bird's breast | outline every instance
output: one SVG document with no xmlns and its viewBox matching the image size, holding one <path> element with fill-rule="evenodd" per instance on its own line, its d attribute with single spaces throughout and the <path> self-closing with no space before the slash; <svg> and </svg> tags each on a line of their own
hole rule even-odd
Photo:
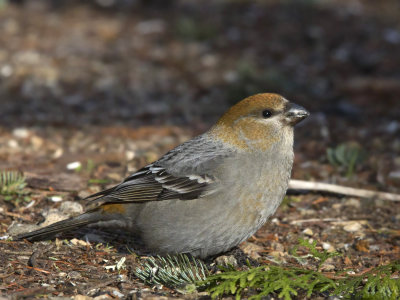
<svg viewBox="0 0 400 300">
<path fill-rule="evenodd" d="M 270 215 L 274 213 L 285 195 L 290 177 L 293 161 L 293 152 L 291 148 L 285 151 L 281 151 L 272 153 L 257 153 L 249 154 L 237 157 L 227 164 L 229 170 L 224 170 L 224 175 L 222 179 L 226 188 L 224 192 L 229 195 L 226 201 L 230 202 L 229 205 L 234 207 L 233 213 L 237 215 L 237 221 L 242 220 L 243 223 L 256 223 L 260 226 L 265 222 Z"/>
</svg>

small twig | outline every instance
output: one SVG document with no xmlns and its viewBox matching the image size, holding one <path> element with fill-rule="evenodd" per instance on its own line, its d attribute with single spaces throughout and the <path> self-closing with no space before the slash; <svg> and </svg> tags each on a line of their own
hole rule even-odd
<svg viewBox="0 0 400 300">
<path fill-rule="evenodd" d="M 27 288 L 21 287 L 15 291 L 12 295 L 15 298 L 25 298 L 29 296 L 33 296 L 29 298 L 32 298 L 36 295 L 39 294 L 44 294 L 48 291 L 46 287 L 41 287 Z"/>
<path fill-rule="evenodd" d="M 34 267 L 26 266 L 28 269 L 33 269 L 33 270 L 41 272 L 47 274 L 51 274 L 51 272 L 44 270 L 43 269 Z"/>
<path fill-rule="evenodd" d="M 3 211 L 4 215 L 13 217 L 21 219 L 25 221 L 30 221 L 31 223 L 32 219 L 32 218 L 28 216 L 24 216 L 20 214 L 7 211 Z"/>
<path fill-rule="evenodd" d="M 291 225 L 307 223 L 318 222 L 338 222 L 342 221 L 341 219 L 337 218 L 324 218 L 322 219 L 318 218 L 315 218 L 311 219 L 295 220 L 290 222 Z"/>
<path fill-rule="evenodd" d="M 2 249 L 2 254 L 18 255 L 21 256 L 28 256 L 32 255 L 32 252 L 30 251 L 11 251 L 6 249 Z"/>
<path fill-rule="evenodd" d="M 10 273 L 8 274 L 4 274 L 0 275 L 0 279 L 4 279 L 11 276 L 16 275 L 14 273 Z M 0 288 L 1 290 L 1 286 Z"/>
<path fill-rule="evenodd" d="M 344 195 L 348 196 L 352 196 L 364 198 L 378 198 L 383 200 L 394 201 L 400 201 L 400 195 L 391 193 L 372 191 L 371 190 L 359 189 L 337 185 L 318 182 L 305 181 L 292 179 L 289 183 L 289 189 L 296 190 L 308 190 L 325 192 Z"/>
<path fill-rule="evenodd" d="M 355 274 L 343 272 L 342 274 L 347 274 L 345 275 L 337 275 L 333 273 L 328 273 L 324 272 L 323 274 L 327 277 L 331 279 L 340 280 L 340 279 L 344 279 L 348 277 L 359 277 L 366 274 L 366 273 L 370 272 L 373 268 L 374 267 L 370 267 L 358 273 L 355 273 Z"/>
</svg>

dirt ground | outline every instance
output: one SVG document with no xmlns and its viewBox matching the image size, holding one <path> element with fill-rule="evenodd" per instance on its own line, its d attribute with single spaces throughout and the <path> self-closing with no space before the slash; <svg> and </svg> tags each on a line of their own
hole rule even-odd
<svg viewBox="0 0 400 300">
<path fill-rule="evenodd" d="M 296 128 L 293 178 L 319 181 L 400 194 L 400 4 L 396 1 L 229 1 L 215 0 L 200 4 L 193 1 L 120 1 L 107 7 L 99 5 L 108 1 L 0 1 L 0 170 L 19 170 L 25 174 L 28 185 L 24 197 L 0 197 L 0 234 L 5 238 L 10 230 L 29 230 L 29 226 L 79 213 L 84 205 L 83 197 L 111 186 L 180 143 L 204 131 L 231 105 L 246 96 L 259 92 L 277 92 L 311 111 L 311 116 Z M 319 248 L 341 252 L 341 256 L 329 260 L 321 270 L 327 273 L 349 269 L 358 274 L 400 258 L 400 202 L 366 199 L 317 193 L 289 191 L 289 195 L 272 219 L 251 238 L 231 254 L 241 261 L 243 254 L 259 264 L 290 260 L 289 253 L 300 238 L 317 240 Z M 183 295 L 164 287 L 150 287 L 140 282 L 132 273 L 142 258 L 134 243 L 126 241 L 125 236 L 91 230 L 67 235 L 68 239 L 34 243 L 0 240 L 0 290 L 3 296 L 17 299 L 86 296 L 98 299 L 120 298 L 129 299 L 188 298 L 207 297 L 203 294 Z M 358 143 L 365 156 L 350 174 L 342 167 L 333 165 L 327 157 L 327 149 L 350 143 Z M 111 269 L 124 256 L 126 260 L 122 270 Z"/>
</svg>

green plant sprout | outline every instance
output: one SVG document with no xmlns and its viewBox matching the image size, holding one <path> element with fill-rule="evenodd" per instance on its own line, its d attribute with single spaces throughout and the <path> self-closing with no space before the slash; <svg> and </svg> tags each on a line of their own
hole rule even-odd
<svg viewBox="0 0 400 300">
<path fill-rule="evenodd" d="M 15 201 L 15 203 L 19 203 L 21 200 L 26 201 L 30 201 L 30 196 L 29 198 L 28 193 L 25 189 L 27 184 L 24 176 L 21 172 L 15 171 L 0 171 L 0 195 L 4 196 L 4 200 L 9 201 Z"/>
<path fill-rule="evenodd" d="M 292 248 L 290 252 L 292 256 L 299 258 L 298 253 L 297 255 L 298 249 L 301 245 L 302 246 L 306 248 L 309 252 L 310 254 L 306 256 L 308 257 L 312 257 L 318 261 L 317 271 L 319 271 L 321 267 L 328 259 L 333 257 L 340 256 L 341 254 L 335 251 L 333 252 L 329 252 L 325 250 L 321 251 L 320 251 L 316 248 L 317 244 L 317 242 L 315 239 L 312 243 L 307 240 L 303 239 L 298 239 L 299 244 Z"/>
<path fill-rule="evenodd" d="M 328 161 L 331 165 L 345 169 L 345 173 L 348 178 L 353 176 L 357 165 L 358 165 L 364 162 L 366 158 L 366 153 L 364 149 L 357 143 L 353 142 L 349 142 L 347 143 L 341 144 L 334 148 L 328 148 L 326 153 Z"/>
</svg>

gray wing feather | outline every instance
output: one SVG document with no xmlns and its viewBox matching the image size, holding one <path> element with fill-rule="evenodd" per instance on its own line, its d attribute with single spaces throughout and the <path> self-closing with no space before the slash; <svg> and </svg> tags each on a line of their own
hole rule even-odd
<svg viewBox="0 0 400 300">
<path fill-rule="evenodd" d="M 231 151 L 214 142 L 204 135 L 201 135 L 179 146 L 165 154 L 161 159 L 143 168 L 137 172 L 129 176 L 120 184 L 112 188 L 87 197 L 94 200 L 90 203 L 99 205 L 107 203 L 158 201 L 173 199 L 191 200 L 213 192 L 214 183 L 217 179 L 212 176 L 214 170 L 223 162 L 224 158 L 230 156 Z"/>
</svg>

